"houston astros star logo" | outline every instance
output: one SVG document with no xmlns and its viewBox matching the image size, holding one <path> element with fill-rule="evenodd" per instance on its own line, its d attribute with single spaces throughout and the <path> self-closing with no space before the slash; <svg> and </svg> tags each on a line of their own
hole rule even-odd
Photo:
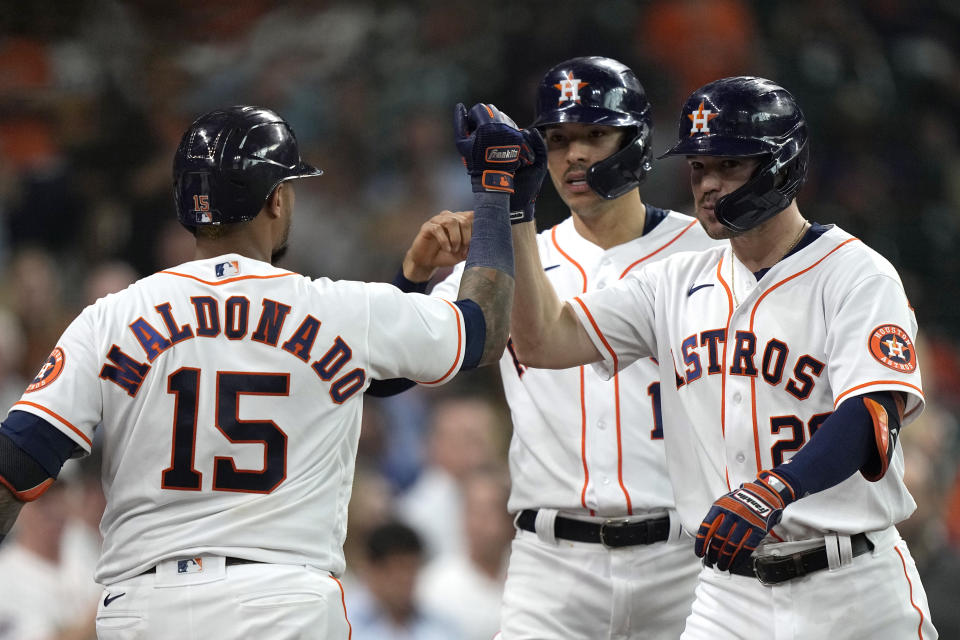
<svg viewBox="0 0 960 640">
<path fill-rule="evenodd" d="M 63 350 L 58 346 L 53 351 L 44 363 L 37 375 L 29 386 L 27 387 L 26 392 L 32 392 L 45 387 L 54 381 L 59 376 L 63 369 L 65 361 L 65 355 Z"/>
<path fill-rule="evenodd" d="M 696 111 L 686 115 L 692 122 L 690 137 L 696 133 L 710 133 L 709 122 L 720 114 L 714 113 L 710 110 L 705 110 L 703 100 Z"/>
<path fill-rule="evenodd" d="M 560 91 L 558 105 L 568 101 L 580 103 L 579 89 L 590 84 L 574 77 L 572 71 L 568 71 L 565 78 L 553 86 Z"/>
<path fill-rule="evenodd" d="M 868 348 L 875 359 L 885 366 L 896 371 L 908 373 L 916 369 L 917 363 L 915 349 L 911 339 L 905 331 L 896 325 L 889 324 L 879 326 L 871 332 L 868 341 Z"/>
</svg>

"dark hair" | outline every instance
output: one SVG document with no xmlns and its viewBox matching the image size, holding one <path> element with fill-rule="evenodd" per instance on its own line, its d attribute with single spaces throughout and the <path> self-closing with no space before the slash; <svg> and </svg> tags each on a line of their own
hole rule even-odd
<svg viewBox="0 0 960 640">
<path fill-rule="evenodd" d="M 406 554 L 414 554 L 419 556 L 423 554 L 423 544 L 418 534 L 410 527 L 398 521 L 392 521 L 374 527 L 368 535 L 366 542 L 366 549 L 368 557 L 371 561 L 378 561 L 390 556 Z"/>
</svg>

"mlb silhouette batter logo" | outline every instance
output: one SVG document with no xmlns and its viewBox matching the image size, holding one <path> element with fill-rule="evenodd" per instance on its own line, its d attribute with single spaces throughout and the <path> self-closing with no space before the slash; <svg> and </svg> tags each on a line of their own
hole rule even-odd
<svg viewBox="0 0 960 640">
<path fill-rule="evenodd" d="M 868 346 L 871 353 L 880 363 L 894 370 L 907 373 L 914 371 L 917 365 L 915 350 L 914 346 L 908 334 L 898 326 L 890 324 L 879 326 L 871 332 L 868 342 Z"/>
<path fill-rule="evenodd" d="M 239 265 L 237 260 L 219 263 L 215 265 L 215 274 L 218 278 L 237 275 L 239 274 Z"/>
<path fill-rule="evenodd" d="M 562 104 L 567 101 L 571 101 L 577 103 L 581 102 L 579 90 L 589 84 L 573 77 L 572 71 L 566 73 L 566 78 L 553 86 L 559 90 L 560 94 L 558 104 Z"/>
<path fill-rule="evenodd" d="M 177 574 L 192 573 L 197 573 L 202 572 L 203 568 L 202 565 L 203 559 L 199 557 L 183 560 L 177 560 Z"/>
<path fill-rule="evenodd" d="M 691 113 L 686 116 L 692 121 L 690 136 L 692 136 L 696 133 L 710 133 L 709 125 L 709 121 L 719 116 L 718 112 L 713 114 L 712 110 L 704 110 L 704 103 L 702 100 L 697 110 Z"/>
</svg>

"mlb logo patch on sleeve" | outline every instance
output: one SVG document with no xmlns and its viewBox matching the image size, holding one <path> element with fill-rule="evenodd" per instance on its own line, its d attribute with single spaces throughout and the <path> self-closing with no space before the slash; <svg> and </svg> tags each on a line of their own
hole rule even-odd
<svg viewBox="0 0 960 640">
<path fill-rule="evenodd" d="M 219 263 L 215 265 L 215 275 L 219 278 L 238 275 L 239 273 L 239 264 L 237 260 Z"/>
</svg>

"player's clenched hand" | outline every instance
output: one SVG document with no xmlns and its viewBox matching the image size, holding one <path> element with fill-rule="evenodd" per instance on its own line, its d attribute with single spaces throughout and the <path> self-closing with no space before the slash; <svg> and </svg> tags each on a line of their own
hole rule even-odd
<svg viewBox="0 0 960 640">
<path fill-rule="evenodd" d="M 511 224 L 533 221 L 535 202 L 540 190 L 542 182 L 547 171 L 546 145 L 540 133 L 536 128 L 523 130 L 523 142 L 521 146 L 520 165 L 515 174 L 514 186 L 515 190 L 510 199 Z"/>
<path fill-rule="evenodd" d="M 442 211 L 423 224 L 405 256 L 403 263 L 403 272 L 405 277 L 412 282 L 426 282 L 439 267 L 452 266 L 466 259 L 471 236 L 473 217 L 473 211 L 459 212 Z"/>
<path fill-rule="evenodd" d="M 511 119 L 493 105 L 478 103 L 468 111 L 461 102 L 454 107 L 454 125 L 455 141 L 471 179 L 474 192 L 489 192 L 514 193 L 514 174 L 520 163 L 521 146 L 524 141 L 522 133 Z"/>
<path fill-rule="evenodd" d="M 784 508 L 795 499 L 793 491 L 781 476 L 763 470 L 755 481 L 746 483 L 716 500 L 700 526 L 695 543 L 695 554 L 705 559 L 706 564 L 722 570 L 747 562 L 759 543 L 780 520 Z"/>
</svg>

